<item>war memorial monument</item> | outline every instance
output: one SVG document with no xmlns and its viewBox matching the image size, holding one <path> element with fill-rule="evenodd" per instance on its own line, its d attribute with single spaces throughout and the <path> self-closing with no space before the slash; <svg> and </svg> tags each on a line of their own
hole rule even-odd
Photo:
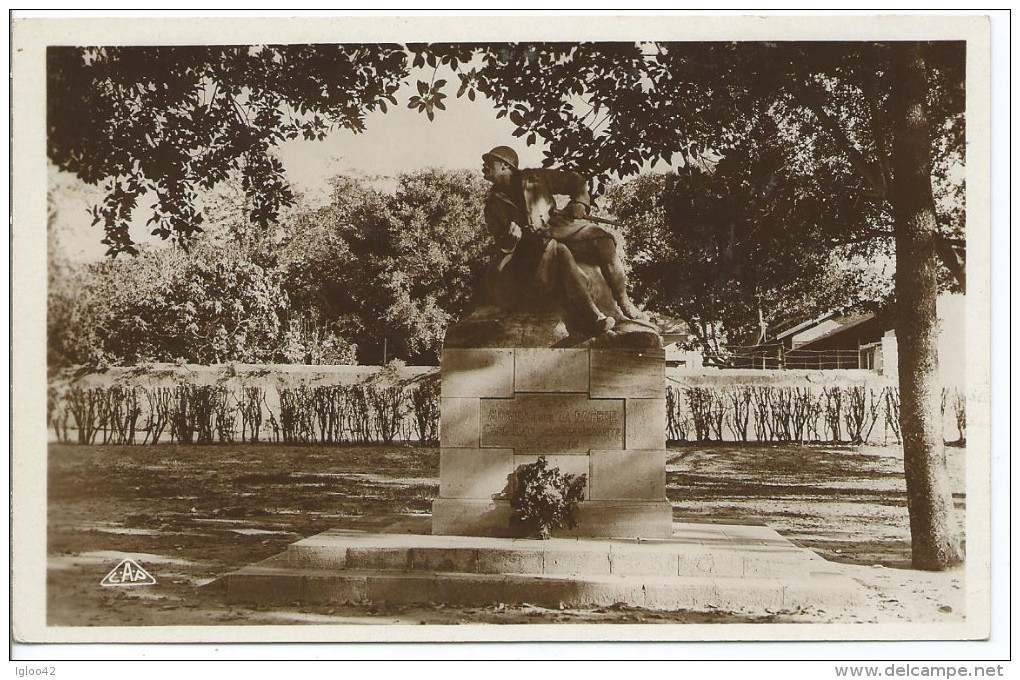
<svg viewBox="0 0 1020 680">
<path fill-rule="evenodd" d="M 375 531 L 333 530 L 292 544 L 285 553 L 225 577 L 228 596 L 236 602 L 431 602 L 470 605 L 525 602 L 548 607 L 608 606 L 617 603 L 660 609 L 717 607 L 760 608 L 852 605 L 861 595 L 860 587 L 809 550 L 801 549 L 768 527 L 675 521 L 666 493 L 665 356 L 657 330 L 630 299 L 617 236 L 601 225 L 610 221 L 592 216 L 586 180 L 572 171 L 519 168 L 515 151 L 501 145 L 483 156 L 485 178 L 492 183 L 484 216 L 493 242 L 493 261 L 478 291 L 475 308 L 447 331 L 441 359 L 440 489 L 432 507 L 431 525 L 399 522 Z M 511 500 L 520 470 L 541 458 L 552 468 L 585 480 L 573 527 L 557 528 L 548 541 L 526 536 L 514 521 Z"/>
</svg>

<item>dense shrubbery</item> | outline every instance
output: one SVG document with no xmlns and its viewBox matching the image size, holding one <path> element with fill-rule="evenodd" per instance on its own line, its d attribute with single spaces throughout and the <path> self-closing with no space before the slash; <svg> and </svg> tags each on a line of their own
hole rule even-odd
<svg viewBox="0 0 1020 680">
<path fill-rule="evenodd" d="M 92 265 L 67 285 L 59 285 L 50 294 L 50 310 L 61 310 L 50 317 L 49 334 L 51 370 L 64 365 L 132 365 L 148 362 L 180 362 L 206 364 L 228 362 L 260 363 L 278 360 L 283 352 L 284 321 L 290 307 L 281 272 L 269 263 L 259 263 L 238 252 L 205 245 L 187 253 L 172 248 L 146 252 L 134 259 L 106 261 Z"/>
<path fill-rule="evenodd" d="M 448 323 L 465 310 L 471 299 L 473 284 L 483 265 L 486 232 L 482 224 L 482 206 L 486 185 L 476 173 L 431 169 L 399 176 L 394 193 L 381 192 L 368 182 L 348 177 L 334 177 L 331 203 L 321 208 L 295 213 L 285 221 L 285 239 L 279 251 L 288 294 L 296 308 L 311 310 L 319 318 L 334 322 L 340 334 L 356 344 L 358 362 L 376 364 L 395 357 L 419 365 L 436 361 Z"/>
<path fill-rule="evenodd" d="M 49 387 L 49 423 L 59 441 L 83 444 L 213 443 L 274 441 L 284 443 L 385 443 L 414 440 L 428 444 L 439 443 L 439 380 L 436 374 L 401 382 L 394 364 L 365 383 L 266 388 L 248 385 L 201 385 L 182 382 L 173 386 Z M 834 386 L 824 388 L 743 386 L 679 388 L 671 385 L 666 390 L 666 435 L 670 442 L 754 441 L 773 442 L 900 443 L 898 390 L 892 387 Z M 943 414 L 956 426 L 958 443 L 966 442 L 966 399 L 958 390 L 943 392 Z"/>
<path fill-rule="evenodd" d="M 276 229 L 258 231 L 247 222 L 244 196 L 230 196 L 230 182 L 210 199 L 208 232 L 196 237 L 188 252 L 176 247 L 144 248 L 136 258 L 122 258 L 76 267 L 65 261 L 51 263 L 48 318 L 49 367 L 53 371 L 71 365 L 114 366 L 151 362 L 343 364 L 376 363 L 395 358 L 421 363 L 435 362 L 447 324 L 469 304 L 473 281 L 482 267 L 484 240 L 481 204 L 485 188 L 481 178 L 469 172 L 427 170 L 400 176 L 392 194 L 374 189 L 368 181 L 338 177 L 330 204 L 321 208 L 295 208 Z"/>
</svg>

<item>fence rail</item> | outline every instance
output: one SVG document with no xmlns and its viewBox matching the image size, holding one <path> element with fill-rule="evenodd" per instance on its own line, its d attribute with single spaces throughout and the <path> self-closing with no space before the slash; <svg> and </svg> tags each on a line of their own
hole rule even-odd
<svg viewBox="0 0 1020 680">
<path fill-rule="evenodd" d="M 704 354 L 707 363 L 724 368 L 777 369 L 860 369 L 869 367 L 864 351 L 851 349 L 819 350 L 787 349 L 781 345 L 771 345 L 739 346 L 726 346 L 717 351 L 709 351 Z"/>
</svg>

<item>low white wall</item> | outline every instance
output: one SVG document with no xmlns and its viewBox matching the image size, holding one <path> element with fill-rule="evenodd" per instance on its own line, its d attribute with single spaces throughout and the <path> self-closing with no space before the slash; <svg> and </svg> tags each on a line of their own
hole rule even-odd
<svg viewBox="0 0 1020 680">
<path fill-rule="evenodd" d="M 86 387 L 113 386 L 171 386 L 184 382 L 196 384 L 222 384 L 258 386 L 295 387 L 300 385 L 351 384 L 365 381 L 381 371 L 381 366 L 338 365 L 246 364 L 199 365 L 189 364 L 146 364 L 132 367 L 113 367 L 96 371 L 84 369 L 71 369 L 61 372 L 51 383 L 77 384 Z M 438 370 L 436 366 L 405 366 L 397 369 L 401 380 L 411 380 Z"/>
<path fill-rule="evenodd" d="M 679 386 L 706 387 L 716 387 L 721 388 L 731 386 L 777 387 L 836 386 L 866 385 L 878 388 L 895 385 L 894 381 L 873 371 L 856 369 L 840 370 L 760 369 L 717 369 L 707 368 L 697 371 L 681 368 L 666 368 L 666 379 Z"/>
</svg>

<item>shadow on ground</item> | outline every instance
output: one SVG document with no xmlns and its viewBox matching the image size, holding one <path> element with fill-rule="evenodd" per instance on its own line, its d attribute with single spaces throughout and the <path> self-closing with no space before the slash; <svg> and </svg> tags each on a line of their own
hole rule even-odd
<svg viewBox="0 0 1020 680">
<path fill-rule="evenodd" d="M 243 444 L 206 446 L 85 446 L 49 445 L 47 615 L 50 626 L 358 623 L 487 624 L 520 623 L 765 622 L 817 620 L 817 612 L 651 612 L 622 606 L 585 610 L 551 610 L 526 605 L 459 608 L 436 604 L 397 607 L 364 603 L 338 606 L 248 607 L 228 604 L 214 581 L 224 574 L 282 552 L 291 542 L 333 528 L 360 528 L 374 532 L 398 520 L 425 521 L 438 491 L 439 449 L 409 446 L 292 446 Z M 762 446 L 715 445 L 671 448 L 666 481 L 676 520 L 765 524 L 832 561 L 861 566 L 908 567 L 909 540 L 900 449 L 891 447 Z M 100 586 L 101 579 L 125 556 L 133 557 L 156 578 L 156 585 L 114 588 Z M 961 492 L 956 502 L 962 510 L 964 449 L 949 449 L 953 487 Z"/>
</svg>

